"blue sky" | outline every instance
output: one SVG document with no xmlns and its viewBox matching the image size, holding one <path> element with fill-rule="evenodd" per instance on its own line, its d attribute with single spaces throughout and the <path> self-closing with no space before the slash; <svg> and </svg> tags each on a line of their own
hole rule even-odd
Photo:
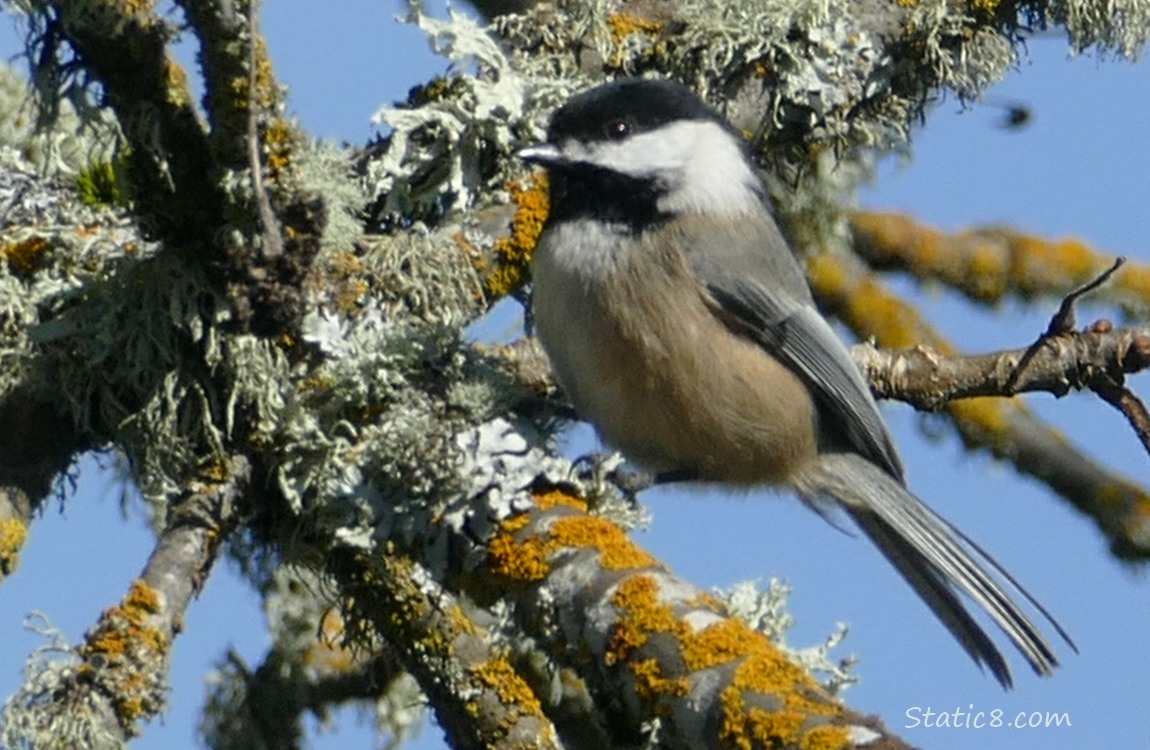
<svg viewBox="0 0 1150 750">
<path fill-rule="evenodd" d="M 920 417 L 904 406 L 884 405 L 916 492 L 995 555 L 1074 635 L 1082 654 L 1062 653 L 1065 664 L 1053 679 L 1037 679 L 1015 658 L 1016 689 L 1008 694 L 977 670 L 884 560 L 864 541 L 837 532 L 784 494 L 725 495 L 714 491 L 680 488 L 647 496 L 655 523 L 637 539 L 685 577 L 706 588 L 778 575 L 794 587 L 790 608 L 798 621 L 790 642 L 804 646 L 820 641 L 842 620 L 852 628 L 838 654 L 858 653 L 861 682 L 844 695 L 852 707 L 879 714 L 910 743 L 931 748 L 1015 748 L 1146 747 L 1148 740 L 1150 602 L 1144 573 L 1114 562 L 1094 526 L 1040 486 L 981 456 L 966 455 L 953 437 L 925 440 Z M 1150 77 L 1146 66 L 1086 57 L 1069 60 L 1064 40 L 1054 35 L 1030 41 L 1028 58 L 991 95 L 996 100 L 1017 100 L 1032 108 L 1036 119 L 1020 132 L 1000 128 L 1001 109 L 943 101 L 914 138 L 913 162 L 884 164 L 875 183 L 860 197 L 864 206 L 904 210 L 945 229 L 1000 222 L 1048 237 L 1075 235 L 1108 252 L 1150 262 L 1150 138 Z M 403 96 L 410 86 L 445 68 L 416 29 L 395 24 L 399 3 L 346 0 L 340 3 L 266 3 L 263 24 L 279 74 L 291 88 L 292 110 L 316 136 L 357 143 L 373 134 L 370 117 L 381 104 Z M 75 642 L 105 607 L 119 600 L 152 546 L 138 508 L 121 513 L 120 490 L 106 474 L 85 463 L 75 492 L 63 509 L 53 503 L 33 528 L 20 571 L 0 589 L 0 693 L 7 695 L 19 684 L 21 664 L 40 638 L 20 628 L 29 611 L 42 611 Z M 255 664 L 268 643 L 255 599 L 229 571 L 220 569 L 188 613 L 187 628 L 176 644 L 171 710 L 134 745 L 139 748 L 192 748 L 206 667 L 232 645 Z M 1058 301 L 1027 307 L 1007 302 L 994 312 L 977 309 L 940 290 L 921 292 L 905 279 L 891 283 L 922 302 L 926 315 L 962 346 L 980 351 L 1029 343 L 1045 326 Z M 1150 461 L 1119 416 L 1089 395 L 1028 397 L 1028 403 L 1113 469 L 1150 484 Z M 951 729 L 908 727 L 907 711 L 982 711 L 1067 713 L 1071 726 L 1046 729 Z M 370 747 L 372 740 L 345 715 L 345 731 L 321 737 L 312 747 Z M 442 748 L 440 731 L 432 725 L 412 747 Z M 0 53 L 11 54 L 18 44 L 14 33 L 0 39 Z M 590 445 L 585 428 L 570 441 L 575 451 Z M 1132 385 L 1150 399 L 1150 382 L 1139 376 Z M 1081 319 L 1114 313 L 1087 306 Z"/>
</svg>

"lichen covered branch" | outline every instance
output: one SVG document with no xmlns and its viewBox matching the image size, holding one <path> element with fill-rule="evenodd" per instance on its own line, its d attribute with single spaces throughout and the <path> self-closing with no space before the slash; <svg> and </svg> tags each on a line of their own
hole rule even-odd
<svg viewBox="0 0 1150 750">
<path fill-rule="evenodd" d="M 208 246 L 212 228 L 219 220 L 223 194 L 212 173 L 206 132 L 196 113 L 185 70 L 176 62 L 167 46 L 176 32 L 149 3 L 120 2 L 116 0 L 67 0 L 53 3 L 39 1 L 31 3 L 34 23 L 40 23 L 50 32 L 40 36 L 42 58 L 50 65 L 65 66 L 53 57 L 60 51 L 46 42 L 61 36 L 72 48 L 79 64 L 102 88 L 130 148 L 126 164 L 139 219 L 149 234 L 193 244 L 196 237 Z"/>
<path fill-rule="evenodd" d="M 99 749 L 120 747 L 139 732 L 139 723 L 156 717 L 165 706 L 173 640 L 182 630 L 185 613 L 193 597 L 200 591 L 215 561 L 220 544 L 234 524 L 234 506 L 248 488 L 250 465 L 242 455 L 206 469 L 190 483 L 186 495 L 173 507 L 170 518 L 142 572 L 120 603 L 107 609 L 72 654 L 75 660 L 50 663 L 29 678 L 22 689 L 4 706 L 4 740 L 12 747 L 58 745 Z"/>
<path fill-rule="evenodd" d="M 478 750 L 494 747 L 554 749 L 563 747 L 551 723 L 542 712 L 540 702 L 503 652 L 493 645 L 491 635 L 464 610 L 457 598 L 443 588 L 418 562 L 399 554 L 369 555 L 351 548 L 336 549 L 329 557 L 328 571 L 339 584 L 347 603 L 349 620 L 378 633 L 394 650 L 404 667 L 414 675 L 430 699 L 432 707 L 452 746 L 464 750 Z"/>
<path fill-rule="evenodd" d="M 1018 400 L 983 396 L 949 401 L 942 408 L 969 449 L 985 450 L 1043 482 L 1094 521 L 1109 540 L 1114 554 L 1126 558 L 1144 558 L 1150 555 L 1150 495 L 1143 488 L 1105 468 L 1079 450 L 1062 433 L 1039 420 Z M 944 358 L 959 357 L 956 348 L 854 258 L 824 252 L 810 261 L 809 275 L 819 300 L 862 339 L 873 339 L 882 348 L 905 350 L 923 346 Z M 1119 374 L 1129 365 L 1142 365 L 1145 332 L 1137 329 L 1108 336 L 1103 330 L 1082 334 L 1071 347 L 1060 343 L 1036 348 L 1032 361 L 1048 362 L 1051 369 L 1042 375 L 1039 367 L 1022 376 L 1014 365 L 1026 354 L 974 361 L 969 367 L 980 370 L 1009 394 L 1023 377 L 1051 380 L 1057 394 L 1064 392 L 1070 382 L 1089 383 L 1082 378 L 1093 369 Z M 936 406 L 929 382 L 918 381 L 923 388 L 916 396 Z M 1078 360 L 1078 344 L 1096 348 L 1089 363 Z M 899 362 L 900 368 L 917 358 L 927 379 L 928 359 L 913 354 Z M 970 384 L 954 383 L 950 387 L 960 390 Z M 1005 363 L 1012 363 L 1003 370 L 993 369 Z M 940 359 L 944 364 L 958 360 Z"/>
<path fill-rule="evenodd" d="M 854 250 L 875 270 L 905 271 L 920 280 L 940 283 L 956 290 L 975 302 L 993 304 L 1009 299 L 1046 300 L 1060 297 L 1097 276 L 1113 262 L 1113 257 L 1100 252 L 1081 240 L 1070 238 L 1051 240 L 1004 226 L 975 228 L 954 233 L 945 233 L 905 214 L 861 211 L 850 216 Z M 1092 296 L 1120 306 L 1129 315 L 1143 318 L 1150 309 L 1150 266 L 1130 261 Z"/>
<path fill-rule="evenodd" d="M 673 747 L 839 747 L 882 740 L 891 748 L 904 747 L 898 739 L 843 706 L 762 633 L 730 615 L 722 602 L 678 577 L 628 538 L 624 530 L 607 518 L 587 514 L 587 504 L 564 488 L 539 486 L 534 492 L 534 506 L 499 523 L 486 567 L 480 569 L 487 585 L 514 599 L 523 627 L 583 679 L 617 745 L 633 745 L 656 739 Z"/>
<path fill-rule="evenodd" d="M 881 350 L 870 344 L 855 346 L 853 353 L 854 359 L 869 377 L 875 396 L 907 402 L 921 410 L 934 411 L 953 400 L 983 396 L 1009 396 L 1030 392 L 1045 392 L 1060 396 L 1074 390 L 1090 388 L 1098 381 L 1122 382 L 1125 375 L 1140 372 L 1150 366 L 1150 327 L 1132 327 L 1114 328 L 1102 323 L 1086 330 L 1040 340 L 1035 346 L 978 355 L 945 354 L 923 344 L 910 349 Z"/>
</svg>

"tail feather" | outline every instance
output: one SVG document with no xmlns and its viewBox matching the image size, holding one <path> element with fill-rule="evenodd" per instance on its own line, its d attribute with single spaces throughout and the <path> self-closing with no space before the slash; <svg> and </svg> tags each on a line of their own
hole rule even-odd
<svg viewBox="0 0 1150 750">
<path fill-rule="evenodd" d="M 1060 663 L 1045 637 L 1007 591 L 1012 588 L 1041 614 L 1073 649 L 1078 650 L 1059 624 L 1007 571 L 964 534 L 929 509 L 892 476 L 858 454 L 821 455 L 816 466 L 804 473 L 797 486 L 808 497 L 831 496 L 847 511 L 978 664 L 987 666 L 1004 687 L 1010 687 L 1013 679 L 1001 653 L 959 600 L 955 590 L 962 592 L 993 619 L 1039 675 L 1048 675 Z"/>
<path fill-rule="evenodd" d="M 1002 686 L 1009 688 L 1014 684 L 1008 664 L 999 649 L 963 606 L 952 588 L 923 557 L 903 542 L 893 530 L 873 514 L 851 512 L 854 520 L 917 593 L 973 660 L 981 667 L 985 665 Z"/>
</svg>

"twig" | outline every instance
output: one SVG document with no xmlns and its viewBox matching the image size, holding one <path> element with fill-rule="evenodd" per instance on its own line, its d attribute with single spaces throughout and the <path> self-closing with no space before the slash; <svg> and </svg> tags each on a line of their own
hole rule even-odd
<svg viewBox="0 0 1150 750">
<path fill-rule="evenodd" d="M 273 259 L 283 255 L 282 228 L 273 209 L 262 175 L 263 166 L 260 156 L 260 142 L 258 130 L 257 99 L 256 92 L 257 82 L 256 75 L 258 62 L 257 55 L 257 0 L 250 0 L 248 7 L 249 58 L 248 83 L 248 109 L 247 142 L 249 154 L 249 167 L 252 175 L 253 191 L 263 230 L 264 247 L 263 252 L 266 259 Z"/>
<path fill-rule="evenodd" d="M 1046 337 L 1072 333 L 1076 325 L 1075 305 L 1082 297 L 1099 288 L 1109 280 L 1117 270 L 1125 264 L 1126 258 L 1119 256 L 1109 268 L 1087 283 L 1075 289 L 1065 296 L 1057 312 L 1053 317 L 1045 333 Z"/>
<path fill-rule="evenodd" d="M 1090 384 L 1090 389 L 1105 401 L 1123 414 L 1135 432 L 1148 454 L 1150 454 L 1150 412 L 1140 398 L 1129 389 L 1120 383 L 1103 378 L 1098 378 Z"/>
<path fill-rule="evenodd" d="M 1080 298 L 1103 285 L 1125 262 L 1125 258 L 1119 257 L 1114 262 L 1111 267 L 1089 282 L 1073 290 L 1064 297 L 1057 312 L 1053 316 L 1046 330 L 1027 350 L 1018 363 L 1007 383 L 1008 388 L 1012 394 L 1022 372 L 1042 348 L 1054 338 L 1073 334 L 1076 323 L 1075 305 Z"/>
</svg>

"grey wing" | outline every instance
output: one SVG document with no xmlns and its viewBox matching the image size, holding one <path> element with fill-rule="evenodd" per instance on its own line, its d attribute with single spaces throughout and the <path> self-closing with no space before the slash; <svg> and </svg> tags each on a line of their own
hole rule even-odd
<svg viewBox="0 0 1150 750">
<path fill-rule="evenodd" d="M 845 346 L 814 306 L 799 267 L 780 236 L 764 238 L 778 245 L 767 262 L 754 267 L 746 262 L 746 257 L 764 259 L 762 250 L 737 257 L 728 249 L 716 254 L 687 253 L 692 268 L 713 299 L 716 313 L 729 328 L 752 339 L 793 370 L 816 395 L 829 428 L 837 431 L 854 451 L 864 456 L 901 482 L 904 478 L 904 469 L 868 386 Z M 780 251 L 787 254 L 785 260 L 779 257 Z"/>
</svg>

